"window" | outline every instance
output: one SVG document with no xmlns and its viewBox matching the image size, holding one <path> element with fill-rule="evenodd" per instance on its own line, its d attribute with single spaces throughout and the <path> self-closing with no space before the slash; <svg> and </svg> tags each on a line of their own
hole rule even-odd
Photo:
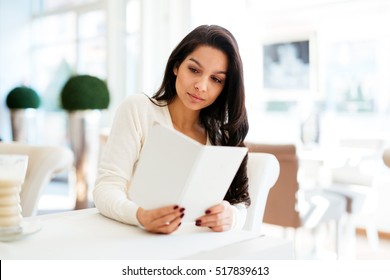
<svg viewBox="0 0 390 280">
<path fill-rule="evenodd" d="M 93 2 L 97 2 L 97 0 L 40 0 L 42 1 L 37 1 L 35 2 L 39 2 L 40 6 L 43 11 L 49 11 L 56 10 L 69 7 L 80 6 L 84 4 L 92 3 Z"/>
<path fill-rule="evenodd" d="M 86 73 L 97 76 L 102 78 L 107 76 L 106 57 L 106 23 L 105 12 L 101 10 L 96 10 L 79 15 L 78 42 L 78 55 L 77 67 L 78 73 Z"/>
<path fill-rule="evenodd" d="M 126 94 L 130 94 L 139 93 L 139 78 L 140 50 L 140 38 L 141 8 L 140 6 L 141 4 L 139 0 L 130 0 L 127 2 L 126 13 Z"/>
<path fill-rule="evenodd" d="M 103 79 L 107 79 L 106 12 L 103 4 L 97 1 L 88 0 L 58 1 L 42 0 L 35 3 L 35 14 L 32 20 L 32 86 L 38 90 L 43 96 L 43 106 L 46 110 L 53 111 L 59 110 L 60 106 L 59 101 L 59 96 L 61 88 L 68 78 L 73 74 L 88 74 L 97 76 Z M 91 5 L 92 1 L 96 4 Z"/>
</svg>

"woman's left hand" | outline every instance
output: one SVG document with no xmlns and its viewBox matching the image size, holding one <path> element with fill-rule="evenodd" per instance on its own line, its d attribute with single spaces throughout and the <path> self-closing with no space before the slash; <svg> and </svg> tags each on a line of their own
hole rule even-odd
<svg viewBox="0 0 390 280">
<path fill-rule="evenodd" d="M 232 207 L 228 201 L 223 201 L 219 204 L 214 206 L 207 209 L 205 215 L 200 217 L 196 221 L 196 226 L 207 227 L 214 231 L 219 232 L 230 230 L 232 227 L 233 221 L 233 217 L 234 213 Z"/>
</svg>

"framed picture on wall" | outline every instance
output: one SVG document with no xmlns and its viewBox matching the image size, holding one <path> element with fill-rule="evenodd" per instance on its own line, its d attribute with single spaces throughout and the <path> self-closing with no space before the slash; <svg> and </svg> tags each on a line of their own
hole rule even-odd
<svg viewBox="0 0 390 280">
<path fill-rule="evenodd" d="M 312 99 L 317 91 L 316 63 L 315 56 L 314 39 L 312 35 L 307 37 L 285 40 L 274 41 L 268 42 L 264 42 L 262 46 L 263 62 L 262 72 L 263 90 L 267 100 L 288 101 L 297 101 L 302 98 L 306 98 L 310 93 Z"/>
</svg>

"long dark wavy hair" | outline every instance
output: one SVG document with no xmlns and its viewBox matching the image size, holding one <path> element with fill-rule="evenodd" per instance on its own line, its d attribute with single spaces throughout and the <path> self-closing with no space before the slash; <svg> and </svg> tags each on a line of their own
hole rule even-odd
<svg viewBox="0 0 390 280">
<path fill-rule="evenodd" d="M 226 29 L 222 27 L 214 25 L 203 25 L 196 28 L 183 39 L 172 52 L 168 60 L 161 86 L 152 98 L 158 101 L 163 101 L 167 104 L 173 101 L 177 94 L 175 86 L 176 78 L 173 69 L 180 66 L 187 56 L 193 52 L 198 46 L 208 46 L 219 50 L 226 54 L 228 58 L 228 66 L 226 78 L 223 90 L 216 100 L 209 106 L 201 110 L 200 115 L 201 124 L 205 127 L 210 140 L 213 145 L 244 147 L 244 140 L 248 132 L 249 128 L 245 103 L 245 93 L 243 77 L 243 70 L 242 61 L 239 52 L 237 43 L 233 35 Z M 250 199 L 248 191 L 247 164 L 248 156 L 246 155 L 233 180 L 225 197 L 231 204 L 235 204 L 243 202 L 248 206 L 250 205 Z"/>
</svg>

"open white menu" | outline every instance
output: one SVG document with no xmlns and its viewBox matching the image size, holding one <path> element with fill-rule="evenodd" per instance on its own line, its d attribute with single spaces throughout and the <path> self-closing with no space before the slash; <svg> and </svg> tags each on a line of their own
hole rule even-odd
<svg viewBox="0 0 390 280">
<path fill-rule="evenodd" d="M 150 130 L 141 152 L 128 195 L 130 199 L 143 208 L 148 210 L 170 205 L 178 205 L 186 209 L 183 221 L 193 221 L 204 214 L 206 209 L 221 202 L 225 195 L 241 163 L 247 152 L 247 147 L 234 147 L 203 145 L 175 130 L 156 123 Z"/>
</svg>

